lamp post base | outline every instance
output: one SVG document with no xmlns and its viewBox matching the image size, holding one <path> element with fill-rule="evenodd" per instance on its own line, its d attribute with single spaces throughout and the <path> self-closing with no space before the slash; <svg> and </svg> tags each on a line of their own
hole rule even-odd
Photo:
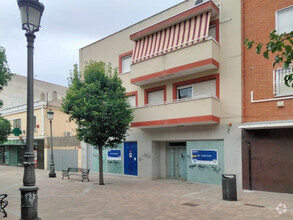
<svg viewBox="0 0 293 220">
<path fill-rule="evenodd" d="M 55 178 L 56 177 L 56 173 L 49 173 L 49 177 L 51 178 Z"/>
<path fill-rule="evenodd" d="M 19 189 L 21 193 L 21 220 L 39 220 L 38 214 L 37 212 L 38 198 L 37 193 L 39 188 L 35 186 L 24 186 Z"/>
</svg>

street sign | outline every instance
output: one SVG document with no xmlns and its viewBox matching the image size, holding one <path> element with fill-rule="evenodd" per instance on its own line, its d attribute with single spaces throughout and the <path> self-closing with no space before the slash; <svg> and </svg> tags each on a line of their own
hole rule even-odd
<svg viewBox="0 0 293 220">
<path fill-rule="evenodd" d="M 110 149 L 112 150 L 108 150 L 107 155 L 107 160 L 121 160 L 121 150 L 119 149 L 114 150 Z"/>
<path fill-rule="evenodd" d="M 210 150 L 202 150 L 192 149 L 191 151 L 192 159 L 192 163 L 195 164 L 203 164 L 218 165 L 218 150 L 214 149 Z"/>
</svg>

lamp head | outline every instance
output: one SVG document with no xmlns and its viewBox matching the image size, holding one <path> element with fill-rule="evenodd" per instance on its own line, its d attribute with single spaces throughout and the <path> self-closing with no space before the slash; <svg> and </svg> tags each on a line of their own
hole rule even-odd
<svg viewBox="0 0 293 220">
<path fill-rule="evenodd" d="M 40 23 L 42 14 L 43 14 L 44 9 L 44 5 L 37 0 L 17 0 L 18 5 L 20 10 L 22 24 L 22 28 L 24 31 L 25 29 L 27 33 L 32 33 L 32 34 L 38 31 L 39 31 Z"/>
<path fill-rule="evenodd" d="M 48 112 L 47 111 L 47 116 L 49 121 L 52 121 L 54 117 L 54 113 L 50 108 Z"/>
</svg>

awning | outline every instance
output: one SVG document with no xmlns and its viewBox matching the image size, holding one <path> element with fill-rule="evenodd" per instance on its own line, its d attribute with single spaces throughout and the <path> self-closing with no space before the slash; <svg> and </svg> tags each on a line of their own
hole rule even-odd
<svg viewBox="0 0 293 220">
<path fill-rule="evenodd" d="M 189 46 L 195 44 L 204 40 L 208 37 L 209 26 L 211 14 L 211 10 L 184 21 L 161 30 L 137 40 L 136 40 L 134 49 L 133 56 L 132 64 L 151 58 Z"/>
<path fill-rule="evenodd" d="M 293 120 L 287 120 L 283 121 L 270 121 L 260 122 L 248 123 L 244 123 L 238 127 L 241 129 L 249 130 L 266 129 L 274 129 L 289 128 L 293 128 Z"/>
</svg>

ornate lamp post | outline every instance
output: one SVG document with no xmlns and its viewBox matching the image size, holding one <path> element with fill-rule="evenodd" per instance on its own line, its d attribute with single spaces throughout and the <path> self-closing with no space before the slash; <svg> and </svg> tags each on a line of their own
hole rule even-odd
<svg viewBox="0 0 293 220">
<path fill-rule="evenodd" d="M 47 113 L 48 120 L 50 121 L 50 148 L 51 152 L 50 169 L 49 177 L 51 178 L 52 177 L 56 177 L 55 168 L 54 160 L 53 149 L 52 131 L 52 123 L 54 116 L 54 112 L 50 109 Z"/>
<path fill-rule="evenodd" d="M 34 133 L 33 118 L 34 114 L 33 97 L 33 57 L 34 41 L 35 37 L 34 33 L 39 30 L 41 17 L 44 10 L 44 5 L 37 0 L 17 0 L 18 5 L 20 10 L 22 25 L 22 29 L 26 31 L 25 35 L 27 39 L 27 128 L 26 147 L 26 151 L 24 156 L 25 160 L 23 164 L 24 166 L 23 187 L 20 188 L 21 196 L 21 219 L 30 220 L 40 219 L 37 212 L 38 204 L 38 198 L 37 193 L 39 188 L 35 184 L 36 180 L 35 176 L 34 159 Z"/>
</svg>

